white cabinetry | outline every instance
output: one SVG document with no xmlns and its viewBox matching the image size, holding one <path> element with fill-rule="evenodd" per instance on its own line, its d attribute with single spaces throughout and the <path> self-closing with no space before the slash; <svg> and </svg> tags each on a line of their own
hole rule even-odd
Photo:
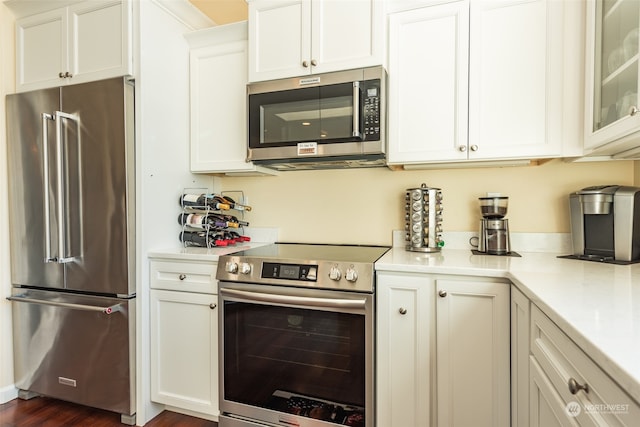
<svg viewBox="0 0 640 427">
<path fill-rule="evenodd" d="M 247 22 L 240 22 L 206 29 L 184 35 L 190 45 L 190 110 L 191 116 L 190 157 L 191 171 L 198 173 L 273 173 L 247 162 L 247 101 L 246 95 L 247 73 Z"/>
<path fill-rule="evenodd" d="M 570 62 L 563 57 L 564 35 L 565 3 L 550 0 L 471 2 L 464 0 L 400 11 L 389 15 L 389 164 L 416 164 L 478 160 L 528 159 L 562 155 L 564 108 L 570 108 L 563 96 L 563 72 Z"/>
<path fill-rule="evenodd" d="M 384 17 L 383 10 L 384 2 L 377 0 L 354 0 L 346 1 L 324 0 L 249 0 L 249 81 L 259 81 L 377 65 L 382 64 L 384 48 Z"/>
<path fill-rule="evenodd" d="M 530 303 L 527 297 L 519 291 L 516 287 L 512 285 L 511 290 L 511 409 L 511 427 L 529 427 L 529 351 L 530 315 Z"/>
<path fill-rule="evenodd" d="M 622 158 L 640 158 L 640 105 L 638 96 L 640 75 L 639 68 L 639 52 L 638 37 L 640 17 L 640 2 L 633 0 L 619 0 L 615 1 L 589 0 L 587 4 L 587 56 L 585 136 L 585 152 L 593 154 L 604 154 Z"/>
<path fill-rule="evenodd" d="M 377 327 L 377 393 L 376 414 L 379 425 L 403 425 L 419 427 L 432 425 L 463 426 L 508 426 L 510 410 L 509 367 L 509 284 L 480 278 L 403 273 L 378 272 L 377 291 L 378 320 Z"/>
<path fill-rule="evenodd" d="M 446 279 L 436 279 L 436 303 L 437 397 L 437 426 L 463 427 L 468 426 L 510 426 L 510 344 L 509 326 L 510 284 L 470 278 L 452 280 Z"/>
<path fill-rule="evenodd" d="M 217 263 L 173 260 L 150 260 L 151 364 L 151 397 L 152 401 L 169 405 L 172 409 L 195 412 L 199 416 L 216 420 L 219 414 L 218 403 L 218 333 L 217 282 L 215 278 Z"/>
<path fill-rule="evenodd" d="M 123 75 L 132 74 L 131 37 L 131 2 L 122 0 L 96 0 L 77 3 L 70 6 L 18 19 L 16 23 L 16 84 L 18 92 L 67 84 L 73 84 Z"/>
<path fill-rule="evenodd" d="M 435 349 L 434 280 L 424 275 L 379 273 L 376 287 L 377 303 L 377 389 L 376 418 L 378 426 L 402 426 L 425 427 L 432 425 L 435 413 L 433 405 L 435 398 L 435 374 L 432 355 Z"/>
<path fill-rule="evenodd" d="M 535 306 L 531 304 L 531 325 L 530 388 L 530 427 L 567 426 L 636 426 L 640 417 L 640 406 L 634 401 L 597 365 L 544 314 Z"/>
</svg>

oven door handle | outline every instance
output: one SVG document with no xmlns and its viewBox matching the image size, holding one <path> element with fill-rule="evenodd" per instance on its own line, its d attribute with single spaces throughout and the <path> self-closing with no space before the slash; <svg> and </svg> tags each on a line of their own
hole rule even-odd
<svg viewBox="0 0 640 427">
<path fill-rule="evenodd" d="M 364 310 L 366 306 L 366 299 L 346 299 L 326 298 L 304 297 L 263 293 L 237 290 L 233 289 L 225 289 L 223 288 L 219 291 L 222 296 L 226 296 L 238 298 L 249 301 L 258 302 L 304 306 L 344 309 L 355 309 Z"/>
</svg>

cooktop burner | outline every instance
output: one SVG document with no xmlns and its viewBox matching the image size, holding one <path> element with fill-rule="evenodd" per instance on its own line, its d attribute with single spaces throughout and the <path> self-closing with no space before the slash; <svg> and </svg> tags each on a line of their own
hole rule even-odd
<svg viewBox="0 0 640 427">
<path fill-rule="evenodd" d="M 221 281 L 253 283 L 286 286 L 311 287 L 325 289 L 335 289 L 360 292 L 374 292 L 374 263 L 389 250 L 389 247 L 377 246 L 288 243 L 275 243 L 266 246 L 249 249 L 220 257 L 218 265 L 217 279 Z"/>
</svg>

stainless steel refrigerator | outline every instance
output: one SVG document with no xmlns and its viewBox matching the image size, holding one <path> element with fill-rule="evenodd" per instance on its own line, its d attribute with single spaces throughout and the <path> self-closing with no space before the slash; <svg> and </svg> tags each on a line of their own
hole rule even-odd
<svg viewBox="0 0 640 427">
<path fill-rule="evenodd" d="M 135 273 L 134 85 L 125 76 L 101 81 L 10 95 L 6 96 L 11 254 L 12 300 L 15 385 L 23 398 L 39 394 L 120 413 L 122 423 L 135 424 Z"/>
</svg>

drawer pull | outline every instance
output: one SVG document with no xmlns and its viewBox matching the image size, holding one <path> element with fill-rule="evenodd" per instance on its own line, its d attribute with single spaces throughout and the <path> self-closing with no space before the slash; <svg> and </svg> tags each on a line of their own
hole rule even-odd
<svg viewBox="0 0 640 427">
<path fill-rule="evenodd" d="M 179 276 L 179 280 L 183 281 L 184 280 L 186 279 L 186 275 L 184 274 L 180 274 Z"/>
<path fill-rule="evenodd" d="M 573 378 L 568 379 L 568 386 L 570 393 L 574 395 L 578 393 L 580 390 L 584 390 L 585 393 L 589 393 L 589 388 L 588 384 L 581 385 L 580 383 Z"/>
</svg>

